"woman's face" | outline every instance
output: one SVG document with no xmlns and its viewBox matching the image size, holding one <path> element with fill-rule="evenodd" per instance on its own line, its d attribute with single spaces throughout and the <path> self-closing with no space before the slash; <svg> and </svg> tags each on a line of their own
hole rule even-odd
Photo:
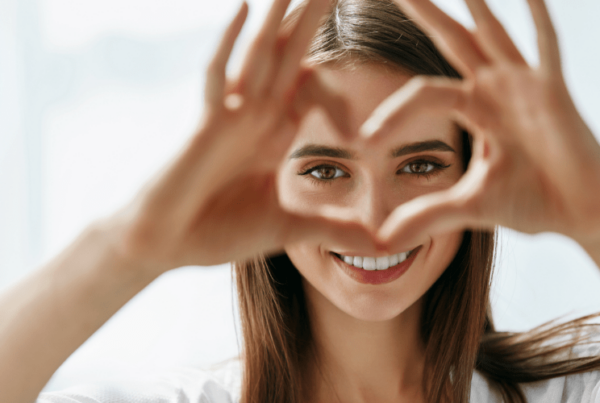
<svg viewBox="0 0 600 403">
<path fill-rule="evenodd" d="M 374 146 L 360 148 L 339 140 L 332 126 L 320 110 L 314 110 L 304 121 L 283 165 L 278 174 L 278 189 L 281 203 L 298 211 L 311 213 L 321 206 L 334 206 L 343 208 L 350 218 L 360 221 L 368 227 L 378 228 L 394 208 L 418 196 L 450 187 L 459 179 L 463 172 L 461 136 L 454 123 L 448 118 L 429 116 L 414 119 L 399 132 Z M 397 316 L 420 299 L 447 267 L 455 255 L 462 239 L 462 233 L 449 233 L 415 240 L 408 250 L 391 251 L 393 256 L 368 249 L 350 250 L 345 247 L 343 240 L 333 243 L 305 241 L 285 246 L 285 251 L 304 279 L 304 285 L 308 296 L 322 296 L 339 309 L 357 319 L 377 321 L 390 319 Z M 349 102 L 351 123 L 358 128 L 379 104 L 407 81 L 411 77 L 376 65 L 358 65 L 354 69 L 336 70 L 323 67 L 318 68 Z M 379 270 L 364 270 L 379 265 Z"/>
</svg>

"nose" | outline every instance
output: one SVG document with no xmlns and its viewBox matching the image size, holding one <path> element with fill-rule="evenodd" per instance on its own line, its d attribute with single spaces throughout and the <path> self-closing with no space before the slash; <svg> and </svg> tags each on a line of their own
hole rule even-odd
<svg viewBox="0 0 600 403">
<path fill-rule="evenodd" d="M 357 198 L 355 204 L 356 208 L 356 212 L 362 224 L 375 232 L 384 222 L 393 210 L 395 206 L 394 201 L 389 186 L 380 181 L 373 181 L 366 186 L 361 187 L 358 191 Z"/>
</svg>

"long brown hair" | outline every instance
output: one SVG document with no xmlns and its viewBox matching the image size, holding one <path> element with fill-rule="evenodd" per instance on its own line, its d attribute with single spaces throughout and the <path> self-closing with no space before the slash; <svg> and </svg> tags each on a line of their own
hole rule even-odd
<svg viewBox="0 0 600 403">
<path fill-rule="evenodd" d="M 551 378 L 600 368 L 600 357 L 573 358 L 561 356 L 590 334 L 586 317 L 557 326 L 545 325 L 526 333 L 495 332 L 490 308 L 489 297 L 496 241 L 496 233 L 484 231 L 466 231 L 461 245 L 453 261 L 425 295 L 421 323 L 421 334 L 426 347 L 424 388 L 429 402 L 465 402 L 469 400 L 472 375 L 475 368 L 487 378 L 509 403 L 525 403 L 525 398 L 518 384 Z M 284 253 L 270 257 L 260 256 L 245 262 L 235 262 L 234 267 L 238 293 L 243 340 L 243 375 L 241 403 L 300 403 L 307 394 L 304 369 L 315 359 L 310 326 L 300 274 Z M 390 0 L 338 0 L 332 2 L 332 9 L 325 17 L 309 49 L 308 57 L 313 64 L 331 64 L 341 66 L 354 63 L 378 63 L 414 75 L 438 75 L 460 78 L 460 76 L 438 51 L 430 39 Z M 465 168 L 472 152 L 469 135 L 463 131 L 463 150 Z M 290 27 L 301 13 L 304 3 L 291 12 L 282 23 Z M 571 336 L 561 343 L 553 342 Z"/>
</svg>

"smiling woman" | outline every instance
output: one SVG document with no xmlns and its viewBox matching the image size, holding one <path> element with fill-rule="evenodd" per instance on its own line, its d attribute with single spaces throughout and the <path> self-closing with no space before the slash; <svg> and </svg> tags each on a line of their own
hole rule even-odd
<svg viewBox="0 0 600 403">
<path fill-rule="evenodd" d="M 286 255 L 236 266 L 240 301 L 252 301 L 260 305 L 242 311 L 242 321 L 253 312 L 268 310 L 270 305 L 249 295 L 264 295 L 264 290 L 248 289 L 240 283 L 271 284 L 277 297 L 276 308 L 284 313 L 280 320 L 274 312 L 268 328 L 245 331 L 258 336 L 256 340 L 246 337 L 246 351 L 253 351 L 248 344 L 265 338 L 267 333 L 303 328 L 287 347 L 291 357 L 296 356 L 298 368 L 313 368 L 297 376 L 303 380 L 304 392 L 287 389 L 281 401 L 289 401 L 295 392 L 300 396 L 308 390 L 323 394 L 322 401 L 345 401 L 359 393 L 349 373 L 367 373 L 403 395 L 421 399 L 422 374 L 435 374 L 438 381 L 434 389 L 444 385 L 444 374 L 449 370 L 435 365 L 441 351 L 430 347 L 432 371 L 424 370 L 428 338 L 443 340 L 443 347 L 457 355 L 441 365 L 460 363 L 461 357 L 477 352 L 477 345 L 466 346 L 461 333 L 436 330 L 438 334 L 421 334 L 425 323 L 434 324 L 433 318 L 420 318 L 424 308 L 458 329 L 482 329 L 480 307 L 485 308 L 487 288 L 485 273 L 489 276 L 493 239 L 488 233 L 466 234 L 459 231 L 431 237 L 402 249 L 378 252 L 366 245 L 351 249 L 339 238 L 329 242 L 303 241 L 285 245 Z M 304 214 L 324 206 L 334 206 L 355 221 L 376 232 L 395 207 L 419 196 L 449 188 L 461 178 L 468 163 L 470 151 L 468 136 L 450 119 L 432 116 L 417 117 L 399 134 L 365 148 L 345 143 L 327 123 L 325 116 L 316 112 L 306 117 L 290 148 L 290 154 L 280 169 L 278 177 L 279 201 L 289 210 Z M 414 69 L 413 74 L 426 74 L 444 69 L 453 72 L 447 63 L 427 70 L 405 64 L 396 69 L 375 62 L 359 62 L 360 50 L 355 48 L 352 54 L 358 62 L 350 67 L 335 68 L 334 62 L 342 58 L 321 60 L 316 69 L 348 100 L 350 124 L 356 127 L 366 120 L 375 108 L 412 78 L 403 71 Z M 378 34 L 392 36 L 402 26 L 399 11 L 389 2 L 394 14 L 376 23 Z M 352 17 L 362 20 L 354 25 L 368 28 L 369 7 L 355 9 Z M 465 316 L 454 310 L 477 296 L 483 300 L 469 306 L 473 312 Z M 271 388 L 265 385 L 264 395 L 256 401 L 278 401 Z M 274 372 L 269 384 L 276 382 L 277 373 L 284 377 L 293 372 L 287 367 Z M 249 367 L 256 358 L 246 356 L 246 374 L 258 373 Z M 353 4 L 339 2 L 337 8 L 343 13 Z M 246 380 L 252 385 L 260 381 L 250 375 Z M 350 47 L 354 44 L 343 37 L 339 42 Z M 313 48 L 311 56 L 315 59 L 322 50 Z M 263 348 L 281 351 L 284 346 L 267 346 Z M 426 41 L 421 48 L 431 50 L 434 45 Z M 263 275 L 261 282 L 244 278 Z M 446 269 L 447 276 L 431 288 Z M 287 272 L 296 270 L 302 275 L 293 277 Z M 477 248 L 470 247 L 473 242 L 484 243 Z M 439 319 L 435 325 L 448 329 Z M 393 54 L 403 51 L 399 43 Z M 440 401 L 435 394 L 427 401 Z M 326 382 L 339 385 L 332 390 Z M 391 392 L 381 400 L 393 399 Z M 431 296 L 446 303 L 430 301 Z M 310 374 L 324 374 L 313 379 Z M 447 268 L 455 257 L 453 268 Z M 374 46 L 370 43 L 364 54 Z M 390 267 L 390 257 L 396 263 Z M 399 42 L 408 48 L 410 43 Z M 430 297 L 423 297 L 431 289 Z M 386 32 L 391 26 L 395 32 Z"/>
<path fill-rule="evenodd" d="M 432 231 L 398 247 L 379 252 L 366 245 L 349 249 L 340 238 L 328 242 L 305 240 L 285 245 L 285 255 L 237 263 L 236 271 L 245 337 L 243 401 L 362 401 L 357 395 L 369 400 L 391 401 L 404 398 L 408 401 L 467 401 L 469 394 L 478 401 L 489 401 L 498 397 L 481 384 L 483 375 L 507 402 L 524 401 L 525 395 L 519 383 L 552 378 L 600 367 L 598 356 L 575 362 L 559 358 L 579 341 L 577 337 L 559 346 L 552 341 L 582 330 L 582 321 L 520 335 L 495 332 L 488 304 L 495 239 L 492 231 Z M 287 209 L 306 215 L 327 205 L 376 233 L 396 208 L 418 197 L 453 187 L 463 176 L 471 160 L 473 138 L 456 123 L 464 121 L 458 113 L 440 117 L 434 101 L 429 114 L 416 111 L 401 123 L 397 107 L 411 95 L 409 82 L 414 75 L 460 77 L 425 36 L 391 2 L 351 1 L 338 1 L 318 31 L 309 51 L 308 62 L 348 100 L 350 125 L 379 133 L 382 139 L 367 146 L 347 144 L 327 121 L 326 116 L 317 112 L 306 117 L 278 174 L 279 200 Z M 368 122 L 371 115 L 384 123 L 371 129 Z M 283 21 L 292 24 L 300 8 Z M 260 368 L 276 368 L 266 378 Z M 259 312 L 265 312 L 262 323 L 254 321 Z M 529 389 L 526 394 L 530 402 L 537 395 Z M 393 113 L 385 112 L 391 102 Z"/>
<path fill-rule="evenodd" d="M 511 402 L 597 402 L 600 397 L 599 329 L 586 318 L 521 334 L 495 332 L 489 302 L 496 227 L 501 224 L 525 232 L 555 231 L 573 237 L 600 265 L 600 147 L 576 110 L 563 82 L 555 36 L 543 0 L 529 0 L 539 31 L 541 67 L 534 69 L 527 65 L 483 0 L 466 0 L 479 29 L 469 32 L 426 0 L 398 1 L 420 24 L 434 34 L 435 45 L 392 0 L 307 0 L 284 18 L 289 0 L 275 1 L 235 80 L 225 76 L 226 63 L 248 13 L 245 2 L 227 29 L 207 71 L 204 114 L 198 130 L 181 153 L 124 208 L 91 226 L 63 253 L 0 297 L 0 400 L 12 402 L 170 402 L 194 401 L 255 403 L 274 402 Z M 234 261 L 243 335 L 242 356 L 218 379 L 197 371 L 182 371 L 149 383 L 85 387 L 37 395 L 57 367 L 122 305 L 162 273 L 183 265 L 208 265 Z"/>
</svg>

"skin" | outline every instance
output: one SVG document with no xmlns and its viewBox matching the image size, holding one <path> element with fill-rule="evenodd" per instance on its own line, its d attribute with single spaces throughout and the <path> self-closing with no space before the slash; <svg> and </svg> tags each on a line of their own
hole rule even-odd
<svg viewBox="0 0 600 403">
<path fill-rule="evenodd" d="M 466 1 L 477 25 L 476 31 L 471 32 L 445 14 L 430 1 L 400 0 L 401 4 L 431 36 L 445 56 L 458 68 L 464 80 L 418 78 L 381 105 L 362 129 L 363 136 L 374 142 L 398 131 L 411 117 L 427 111 L 455 117 L 474 137 L 472 164 L 458 183 L 451 188 L 399 206 L 377 232 L 380 238 L 396 246 L 407 244 L 427 234 L 463 228 L 491 228 L 500 224 L 529 234 L 550 231 L 564 234 L 578 241 L 590 254 L 596 263 L 600 263 L 598 252 L 600 213 L 598 208 L 600 197 L 600 147 L 592 132 L 581 118 L 568 92 L 563 76 L 557 38 L 543 0 L 528 0 L 537 29 L 540 65 L 534 67 L 527 64 L 500 23 L 481 0 Z"/>
<path fill-rule="evenodd" d="M 456 253 L 462 239 L 462 231 L 428 237 L 420 244 L 421 248 L 410 269 L 399 278 L 387 284 L 373 285 L 357 282 L 340 269 L 330 251 L 359 256 L 385 256 L 389 253 L 369 254 L 338 242 L 304 241 L 285 246 L 286 253 L 302 275 L 317 344 L 322 354 L 325 378 L 314 380 L 318 383 L 310 389 L 320 391 L 314 401 L 370 402 L 415 399 L 420 393 L 421 378 L 424 356 L 419 334 L 420 301 L 423 295 L 444 271 Z M 394 208 L 421 195 L 449 188 L 463 175 L 462 149 L 460 133 L 452 121 L 445 118 L 425 116 L 415 120 L 400 133 L 368 148 L 359 148 L 341 140 L 322 113 L 316 111 L 306 117 L 279 172 L 278 183 L 280 202 L 290 210 L 305 211 L 325 205 L 338 207 L 368 228 L 379 228 Z M 348 99 L 352 125 L 360 126 L 379 104 L 408 81 L 412 77 L 377 65 L 362 64 L 346 70 L 319 69 L 328 82 Z M 429 150 L 392 157 L 392 151 L 401 146 L 435 140 L 443 142 L 456 151 Z M 353 158 L 337 158 L 310 153 L 299 158 L 291 157 L 308 144 L 348 150 Z M 328 167 L 301 176 L 307 169 L 323 166 Z M 417 175 L 418 169 L 427 170 L 429 175 Z M 333 179 L 317 179 L 337 176 Z M 427 161 L 442 165 L 436 166 Z"/>
<path fill-rule="evenodd" d="M 401 87 L 377 106 L 386 95 L 377 80 L 363 81 L 344 71 L 315 71 L 301 61 L 329 0 L 311 0 L 297 24 L 283 33 L 279 27 L 290 0 L 275 0 L 266 20 L 249 49 L 241 71 L 236 78 L 226 78 L 225 67 L 248 10 L 245 3 L 226 30 L 206 74 L 205 108 L 199 127 L 183 150 L 122 209 L 91 224 L 67 249 L 32 274 L 0 295 L 0 402 L 32 403 L 57 368 L 126 302 L 164 272 L 185 265 L 212 265 L 289 249 L 303 275 L 329 386 L 319 382 L 315 398 L 333 402 L 338 395 L 349 401 L 375 401 L 401 395 L 406 401 L 420 401 L 421 350 L 414 336 L 420 296 L 439 275 L 455 251 L 460 232 L 466 228 L 491 228 L 502 225 L 530 233 L 554 231 L 574 238 L 600 265 L 600 145 L 579 115 L 564 84 L 555 33 L 542 0 L 528 0 L 538 29 L 541 66 L 529 67 L 482 0 L 466 0 L 478 28 L 473 33 L 455 22 L 426 0 L 397 0 L 433 37 L 441 51 L 461 73 L 465 80 L 410 78 L 390 74 L 391 88 Z M 314 106 L 321 109 L 335 129 L 323 131 L 332 145 L 339 141 L 357 153 L 356 162 L 343 161 L 351 176 L 335 195 L 330 188 L 309 189 L 305 177 L 278 176 L 300 128 Z M 455 161 L 447 171 L 422 183 L 394 173 L 401 160 L 391 162 L 384 154 L 413 136 L 422 138 L 434 131 L 456 147 L 457 140 L 450 128 L 449 121 L 458 121 L 474 135 L 474 155 L 468 169 L 461 177 Z M 408 250 L 422 244 L 424 253 L 407 274 L 393 283 L 373 288 L 354 284 L 333 269 L 324 252 L 339 247 L 368 256 L 380 256 Z M 350 84 L 365 96 L 363 106 L 347 98 L 334 82 Z M 278 186 L 289 180 L 306 184 L 280 193 Z M 354 355 L 354 348 L 370 340 L 372 331 L 376 343 Z M 329 325 L 330 320 L 353 332 L 344 334 Z M 390 387 L 375 388 L 385 376 Z M 392 346 L 397 333 L 406 343 Z M 366 76 L 381 74 L 365 66 Z M 349 122 L 362 124 L 357 133 Z M 298 198 L 284 198 L 293 191 Z M 307 261 L 297 255 L 306 251 Z M 432 117 L 423 123 L 419 116 Z"/>
</svg>

